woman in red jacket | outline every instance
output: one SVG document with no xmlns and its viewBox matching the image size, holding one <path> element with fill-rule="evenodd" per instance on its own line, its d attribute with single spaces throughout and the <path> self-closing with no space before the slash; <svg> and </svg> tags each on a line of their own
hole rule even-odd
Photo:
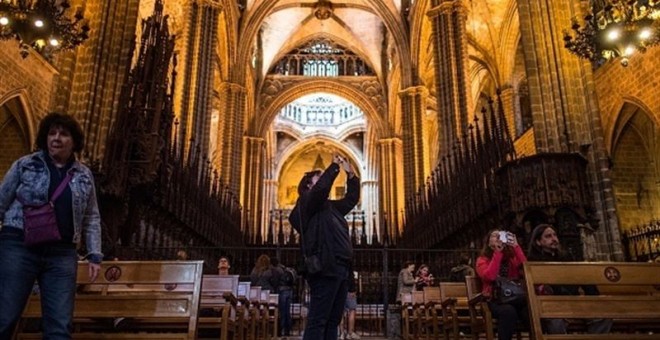
<svg viewBox="0 0 660 340">
<path fill-rule="evenodd" d="M 484 241 L 484 247 L 481 255 L 477 260 L 477 273 L 482 282 L 482 295 L 486 297 L 494 318 L 498 319 L 497 327 L 499 340 L 511 340 L 518 321 L 528 324 L 529 322 L 527 307 L 525 303 L 515 305 L 513 304 L 504 304 L 493 300 L 493 286 L 498 276 L 507 278 L 511 280 L 519 280 L 521 277 L 521 272 L 522 264 L 527 260 L 513 233 L 497 230 L 491 230 L 487 235 Z"/>
</svg>

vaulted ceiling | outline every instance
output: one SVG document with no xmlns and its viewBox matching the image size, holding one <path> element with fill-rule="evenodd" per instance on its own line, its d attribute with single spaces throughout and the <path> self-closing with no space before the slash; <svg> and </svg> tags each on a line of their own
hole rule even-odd
<svg viewBox="0 0 660 340">
<path fill-rule="evenodd" d="M 313 37 L 323 35 L 331 38 L 365 58 L 380 76 L 383 55 L 388 56 L 383 51 L 386 34 L 385 25 L 370 2 L 365 0 L 280 0 L 261 24 L 262 58 L 262 74 L 266 73 L 278 57 Z M 519 36 L 518 21 L 515 0 L 463 0 L 468 12 L 467 30 L 470 41 L 470 54 L 477 65 L 471 68 L 490 69 L 494 82 L 499 83 L 509 77 L 513 64 L 513 56 Z M 418 16 L 422 27 L 416 33 L 420 35 L 411 39 L 418 39 L 419 49 L 413 59 L 418 58 L 421 80 L 429 86 L 432 82 L 433 48 L 431 42 L 431 25 L 426 13 L 432 6 L 430 0 L 411 0 L 412 4 L 411 16 Z M 315 16 L 315 12 L 321 3 L 331 3 L 332 11 L 328 18 L 320 19 Z M 401 15 L 403 0 L 382 0 L 397 16 Z M 247 12 L 256 8 L 261 1 L 249 0 L 246 7 Z"/>
</svg>

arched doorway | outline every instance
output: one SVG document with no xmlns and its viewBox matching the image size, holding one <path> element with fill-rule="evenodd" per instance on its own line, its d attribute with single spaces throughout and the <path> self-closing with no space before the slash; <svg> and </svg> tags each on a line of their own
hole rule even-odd
<svg viewBox="0 0 660 340">
<path fill-rule="evenodd" d="M 15 96 L 0 105 L 0 136 L 2 136 L 2 143 L 0 155 L 0 178 L 4 175 L 14 161 L 20 157 L 30 152 L 30 148 L 32 138 L 30 131 L 29 125 L 26 120 L 27 114 L 21 101 L 19 96 Z"/>
<path fill-rule="evenodd" d="M 377 185 L 374 181 L 366 181 L 369 175 L 377 172 L 377 166 L 367 161 L 370 151 L 367 147 L 367 117 L 360 107 L 350 100 L 342 96 L 324 92 L 315 92 L 298 98 L 283 106 L 272 123 L 267 144 L 271 166 L 268 175 L 271 191 L 264 196 L 264 204 L 269 210 L 266 233 L 274 233 L 276 242 L 283 238 L 285 243 L 290 243 L 291 235 L 287 220 L 289 211 L 293 206 L 297 197 L 297 186 L 302 173 L 318 168 L 325 168 L 330 164 L 333 152 L 339 152 L 349 160 L 362 182 L 361 191 L 361 200 L 354 212 L 347 216 L 351 230 L 356 242 L 371 242 L 374 237 L 379 238 L 376 215 L 378 210 Z M 342 197 L 345 191 L 345 180 L 343 172 L 335 182 L 335 186 L 331 193 L 331 199 Z"/>
<path fill-rule="evenodd" d="M 622 232 L 628 231 L 637 226 L 644 225 L 660 217 L 660 191 L 658 187 L 660 179 L 658 165 L 660 150 L 660 138 L 658 126 L 643 109 L 636 105 L 628 103 L 622 107 L 611 138 L 612 176 L 620 224 Z"/>
</svg>

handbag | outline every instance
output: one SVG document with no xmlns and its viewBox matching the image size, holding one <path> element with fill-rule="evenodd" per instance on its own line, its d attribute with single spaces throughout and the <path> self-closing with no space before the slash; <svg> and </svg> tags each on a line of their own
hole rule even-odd
<svg viewBox="0 0 660 340">
<path fill-rule="evenodd" d="M 521 282 L 511 280 L 500 276 L 499 275 L 494 283 L 493 294 L 493 300 L 500 304 L 505 304 L 520 305 L 526 303 L 527 294 L 525 288 Z"/>
<path fill-rule="evenodd" d="M 60 196 L 68 184 L 72 177 L 69 172 L 56 189 L 49 201 L 45 204 L 40 206 L 23 205 L 24 242 L 26 246 L 34 246 L 42 244 L 61 240 L 55 212 L 54 203 L 56 199 Z"/>
</svg>

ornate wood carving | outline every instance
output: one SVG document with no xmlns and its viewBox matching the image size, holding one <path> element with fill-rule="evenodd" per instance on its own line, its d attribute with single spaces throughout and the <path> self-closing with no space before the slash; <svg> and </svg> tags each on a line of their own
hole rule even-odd
<svg viewBox="0 0 660 340">
<path fill-rule="evenodd" d="M 480 244 L 484 234 L 491 228 L 522 228 L 523 221 L 528 213 L 538 211 L 549 217 L 546 222 L 561 222 L 565 235 L 572 238 L 569 242 L 579 256 L 583 251 L 579 247 L 578 223 L 596 225 L 591 219 L 593 200 L 586 173 L 587 161 L 579 154 L 543 154 L 517 159 L 510 139 L 501 101 L 498 94 L 497 111 L 493 101 L 490 101 L 488 110 L 482 109 L 483 117 L 481 121 L 475 120 L 468 130 L 453 146 L 453 152 L 443 158 L 425 184 L 407 203 L 406 224 L 402 241 L 403 245 L 427 248 L 434 247 L 454 248 Z M 567 218 L 572 221 L 566 226 Z"/>
<path fill-rule="evenodd" d="M 213 168 L 199 146 L 192 145 L 188 148 L 184 142 L 175 138 L 177 122 L 173 124 L 173 92 L 175 61 L 173 66 L 174 37 L 169 34 L 167 20 L 162 11 L 162 0 L 155 2 L 154 14 L 143 22 L 141 43 L 136 63 L 127 75 L 122 93 L 116 122 L 110 134 L 103 165 L 97 172 L 100 185 L 100 203 L 106 236 L 104 245 L 108 254 L 116 244 L 130 245 L 140 250 L 132 258 L 159 258 L 158 249 L 168 247 L 235 245 L 243 244 L 240 231 L 241 209 L 238 200 Z"/>
</svg>

